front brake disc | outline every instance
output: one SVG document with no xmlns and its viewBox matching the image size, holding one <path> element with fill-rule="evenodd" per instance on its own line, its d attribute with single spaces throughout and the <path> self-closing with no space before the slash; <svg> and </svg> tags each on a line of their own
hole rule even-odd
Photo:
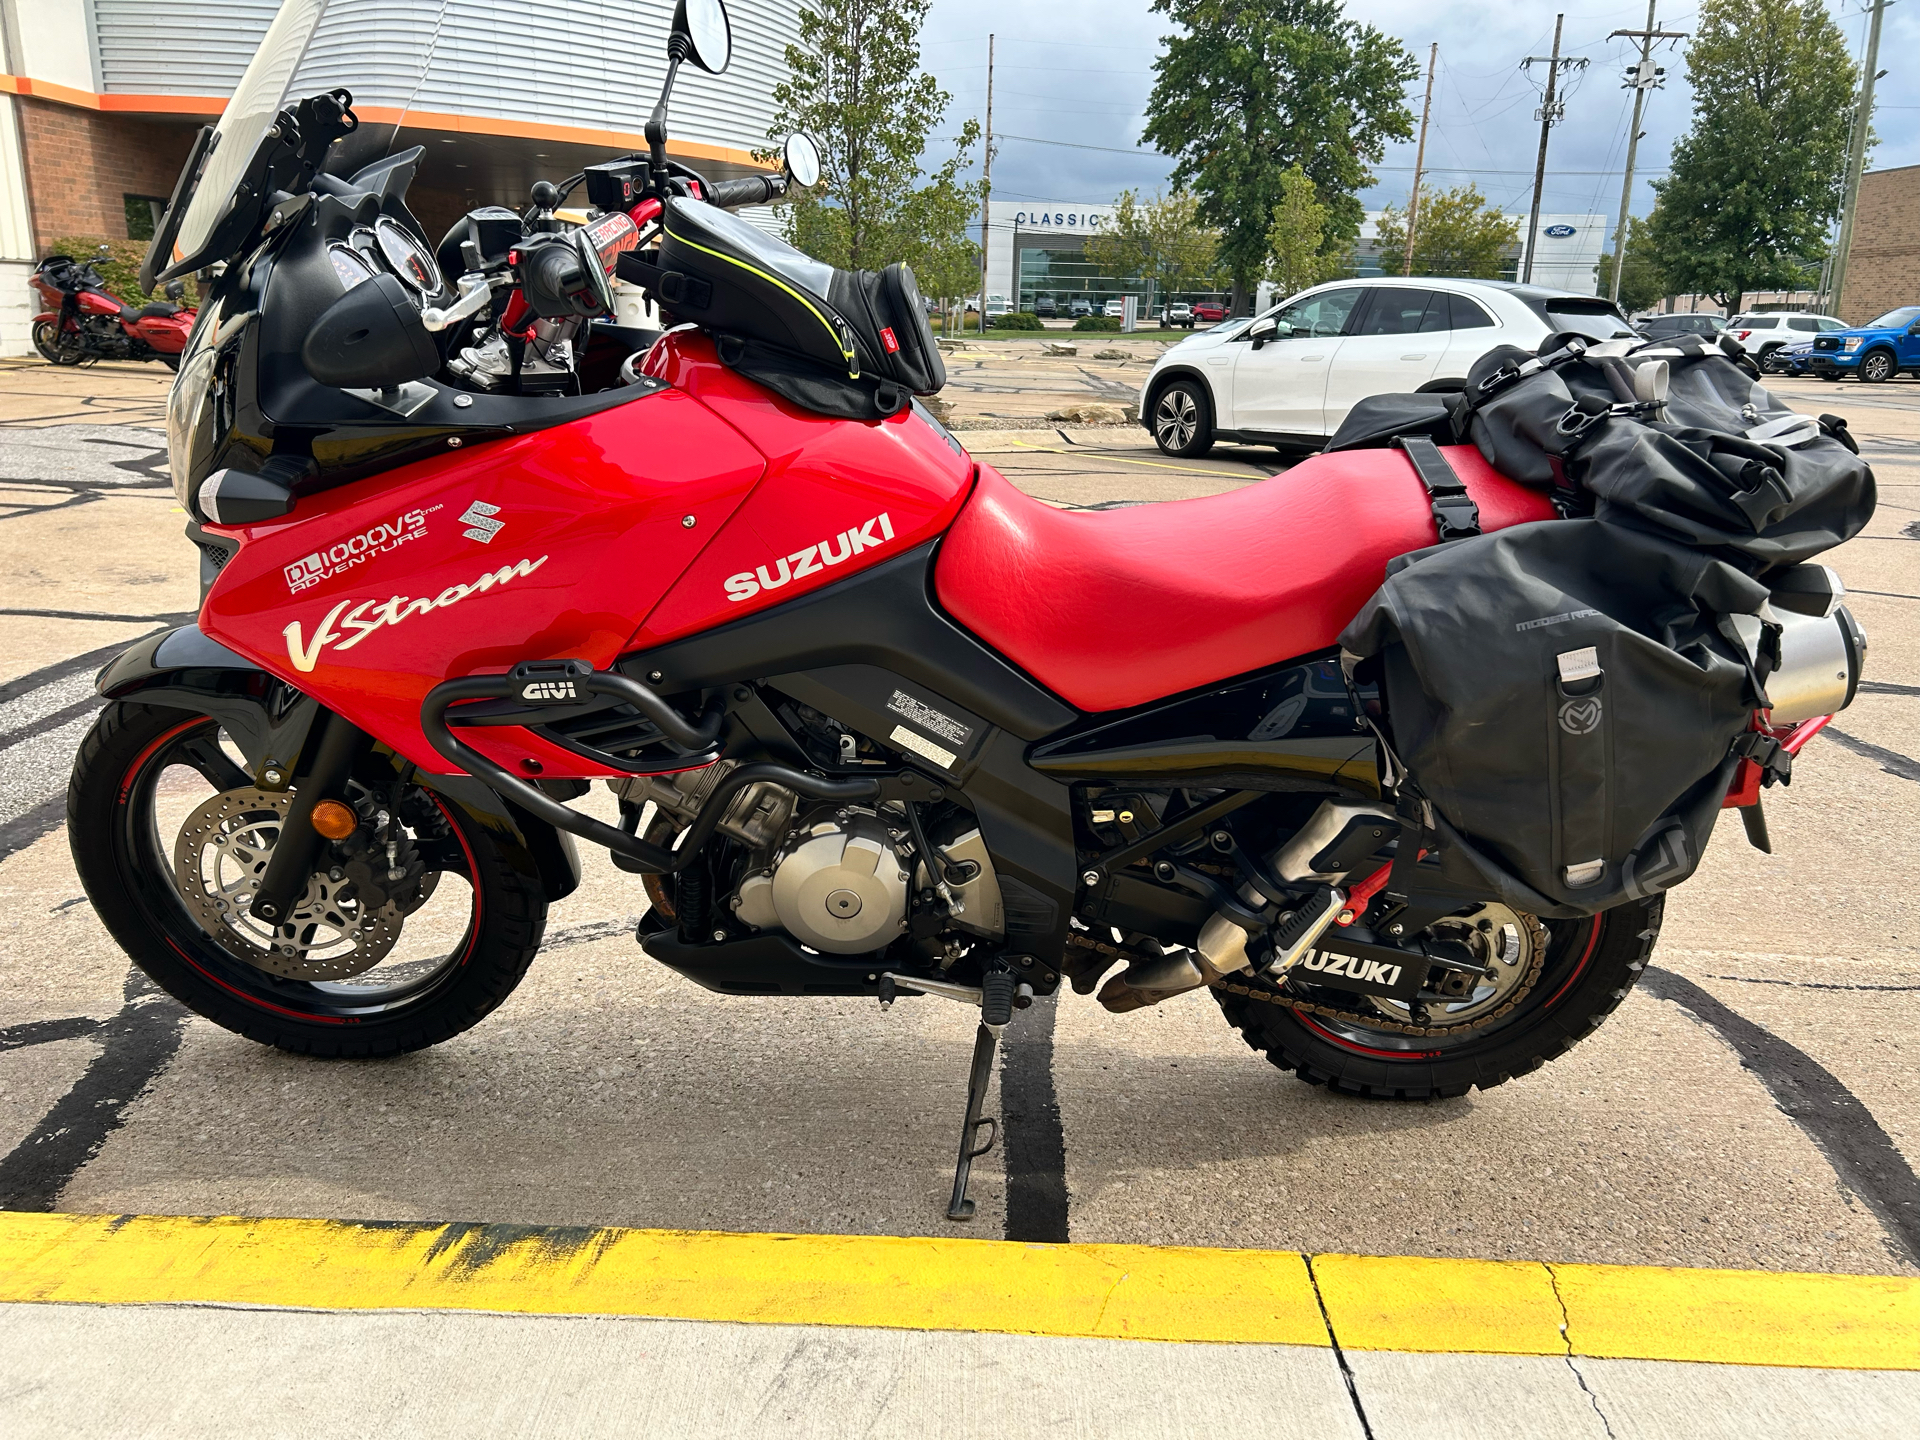
<svg viewBox="0 0 1920 1440">
<path fill-rule="evenodd" d="M 395 946 L 401 932 L 401 910 L 391 902 L 370 913 L 325 872 L 313 873 L 285 921 L 275 926 L 254 918 L 249 910 L 291 806 L 291 796 L 247 787 L 224 792 L 207 800 L 187 817 L 175 842 L 174 883 L 192 918 L 207 935 L 238 960 L 284 978 L 309 981 L 337 980 L 361 974 L 379 964 Z"/>
</svg>

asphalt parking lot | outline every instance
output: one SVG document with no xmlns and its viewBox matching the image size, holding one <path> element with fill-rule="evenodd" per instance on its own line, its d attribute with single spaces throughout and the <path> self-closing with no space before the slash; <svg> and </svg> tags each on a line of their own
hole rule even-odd
<svg viewBox="0 0 1920 1440">
<path fill-rule="evenodd" d="M 74 880 L 60 808 L 71 755 L 92 719 L 91 674 L 114 649 L 195 611 L 194 559 L 164 475 L 164 371 L 117 365 L 64 376 L 36 363 L 0 362 L 0 958 L 0 1209 L 94 1214 L 233 1215 L 901 1236 L 953 1234 L 944 1212 L 975 1018 L 956 1004 L 719 998 L 652 963 L 631 936 L 645 895 L 593 850 L 582 890 L 553 908 L 545 953 L 503 1009 L 454 1042 L 391 1062 L 313 1062 L 264 1049 L 187 1014 L 128 970 Z M 1752 851 L 1736 822 L 1719 827 L 1700 875 L 1670 897 L 1653 970 L 1600 1032 L 1558 1063 L 1483 1095 L 1410 1106 L 1350 1101 L 1301 1084 L 1246 1048 L 1205 992 L 1122 1017 L 1070 992 L 1015 1019 L 991 1111 L 1005 1114 L 1007 1142 L 975 1167 L 973 1236 L 991 1238 L 1899 1276 L 1920 1276 L 1920 1044 L 1912 1018 L 1920 985 L 1920 696 L 1920 381 L 1873 387 L 1787 380 L 1775 388 L 1800 409 L 1846 414 L 1880 482 L 1880 510 L 1867 532 L 1831 555 L 1872 644 L 1864 691 L 1767 801 L 1774 854 Z M 1047 408 L 1136 389 L 1146 360 L 1069 366 L 1001 350 L 954 374 L 963 441 L 1032 494 L 1069 507 L 1145 503 L 1287 480 L 1275 452 L 1223 446 L 1204 461 L 1170 462 L 1139 429 L 1045 426 Z"/>
</svg>

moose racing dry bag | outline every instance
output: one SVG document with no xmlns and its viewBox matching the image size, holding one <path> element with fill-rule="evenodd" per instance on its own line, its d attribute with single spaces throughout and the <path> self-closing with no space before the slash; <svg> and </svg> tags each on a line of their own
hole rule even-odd
<svg viewBox="0 0 1920 1440">
<path fill-rule="evenodd" d="M 676 199 L 668 203 L 657 264 L 623 256 L 621 276 L 647 286 L 677 319 L 699 323 L 712 334 L 722 362 L 803 408 L 840 418 L 877 420 L 900 411 L 916 395 L 934 395 L 947 379 L 913 274 L 903 262 L 878 272 L 841 270 L 810 257 L 728 211 L 699 201 Z"/>
<path fill-rule="evenodd" d="M 1390 749 L 1430 808 L 1427 822 L 1442 848 L 1503 900 L 1528 913 L 1561 917 L 1589 914 L 1669 888 L 1691 875 L 1710 834 L 1755 709 L 1763 706 L 1762 677 L 1733 617 L 1760 636 L 1769 591 L 1727 563 L 1659 536 L 1593 519 L 1535 522 L 1418 551 L 1391 562 L 1387 580 L 1342 635 L 1343 662 L 1354 675 L 1381 684 Z"/>
</svg>

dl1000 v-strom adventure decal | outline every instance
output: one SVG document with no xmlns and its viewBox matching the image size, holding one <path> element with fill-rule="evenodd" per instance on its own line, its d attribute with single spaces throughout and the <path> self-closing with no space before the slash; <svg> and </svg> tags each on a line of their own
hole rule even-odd
<svg viewBox="0 0 1920 1440">
<path fill-rule="evenodd" d="M 396 625 L 414 615 L 442 609 L 520 577 L 529 576 L 547 561 L 547 555 L 535 560 L 524 559 L 483 575 L 470 584 L 449 586 L 435 597 L 410 598 L 398 594 L 383 602 L 344 600 L 336 604 L 319 624 L 310 642 L 304 641 L 302 627 L 296 620 L 283 629 L 290 662 L 301 673 L 312 673 L 323 650 L 330 647 L 342 651 L 353 648 L 382 627 Z M 342 631 L 353 632 L 343 640 Z"/>
</svg>

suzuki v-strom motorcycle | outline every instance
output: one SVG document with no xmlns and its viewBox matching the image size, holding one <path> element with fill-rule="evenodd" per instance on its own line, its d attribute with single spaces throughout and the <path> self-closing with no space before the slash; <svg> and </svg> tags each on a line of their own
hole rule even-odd
<svg viewBox="0 0 1920 1440">
<path fill-rule="evenodd" d="M 158 360 L 176 370 L 198 312 L 175 303 L 184 296 L 184 285 L 178 279 L 166 282 L 166 299 L 132 307 L 109 292 L 92 261 L 78 262 L 66 255 L 52 255 L 38 264 L 29 282 L 50 308 L 33 317 L 32 334 L 37 351 L 55 365 L 78 365 L 103 359 Z"/>
<path fill-rule="evenodd" d="M 1450 1096 L 1530 1071 L 1593 1031 L 1633 984 L 1658 932 L 1662 894 L 1648 883 L 1595 913 L 1472 882 L 1389 754 L 1379 679 L 1344 668 L 1335 643 L 1396 558 L 1429 547 L 1466 509 L 1489 536 L 1557 515 L 1548 491 L 1504 478 L 1470 446 L 1434 447 L 1454 489 L 1391 448 L 1320 455 L 1271 483 L 1204 500 L 1073 514 L 1033 501 L 975 459 L 910 396 L 937 388 L 939 361 L 909 272 L 836 273 L 726 213 L 816 178 L 804 136 L 781 174 L 715 183 L 665 156 L 667 99 L 683 61 L 721 71 L 731 39 L 719 0 L 684 0 L 648 150 L 541 189 L 525 213 L 489 206 L 431 245 L 404 202 L 420 149 L 338 177 L 321 166 L 356 121 L 344 90 L 283 104 L 254 90 L 293 71 L 325 0 L 287 0 L 215 142 L 203 134 L 178 184 L 144 278 L 219 267 L 171 398 L 173 479 L 204 562 L 200 621 L 131 647 L 99 677 L 109 703 L 79 756 L 69 797 L 72 847 L 92 904 L 140 968 L 196 1012 L 256 1041 L 319 1057 L 385 1056 L 446 1041 L 498 1007 L 536 958 L 548 909 L 579 883 L 578 839 L 605 847 L 650 899 L 637 939 L 652 958 L 711 990 L 744 997 L 936 996 L 978 1008 L 981 1019 L 951 1214 L 965 1218 L 967 1167 L 992 1134 L 981 1109 L 999 1028 L 1065 981 L 1121 1013 L 1207 986 L 1252 1047 L 1306 1080 L 1373 1097 Z M 664 333 L 606 324 L 614 282 L 645 286 L 671 323 Z M 1753 732 L 1774 763 L 1820 723 L 1819 700 L 1794 728 L 1761 716 Z M 594 208 L 580 229 L 552 223 L 552 207 L 583 184 Z M 1567 731 L 1596 734 L 1601 701 L 1575 697 Z M 1819 695 L 1844 704 L 1859 667 L 1853 651 Z M 579 805 L 599 780 L 619 806 L 610 824 Z M 1757 799 L 1761 767 L 1743 751 L 1735 783 Z"/>
</svg>

